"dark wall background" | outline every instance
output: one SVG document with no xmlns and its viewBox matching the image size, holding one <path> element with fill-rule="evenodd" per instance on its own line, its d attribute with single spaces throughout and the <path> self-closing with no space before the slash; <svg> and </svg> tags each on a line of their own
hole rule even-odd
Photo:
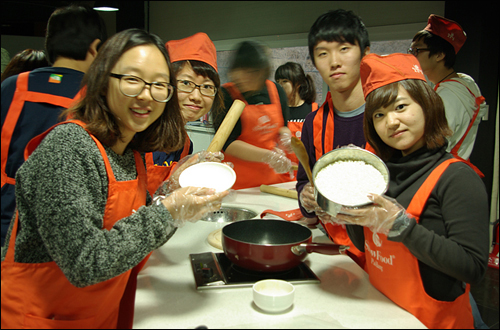
<svg viewBox="0 0 500 330">
<path fill-rule="evenodd" d="M 483 180 L 491 197 L 493 178 L 493 161 L 495 142 L 495 129 L 499 80 L 499 70 L 498 63 L 500 55 L 499 50 L 500 41 L 498 19 L 498 12 L 492 3 L 481 5 L 459 5 L 454 1 L 445 1 L 445 17 L 457 21 L 467 34 L 467 40 L 463 47 L 457 55 L 455 67 L 456 72 L 463 72 L 473 76 L 489 106 L 488 120 L 480 123 L 475 146 L 470 158 L 471 162 L 479 168 L 485 175 Z"/>
</svg>

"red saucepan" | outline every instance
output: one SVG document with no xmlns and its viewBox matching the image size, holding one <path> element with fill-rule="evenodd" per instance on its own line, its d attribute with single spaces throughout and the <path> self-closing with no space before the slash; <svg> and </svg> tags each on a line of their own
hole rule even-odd
<svg viewBox="0 0 500 330">
<path fill-rule="evenodd" d="M 282 220 L 264 219 L 251 219 L 231 223 L 222 228 L 222 244 L 225 255 L 235 264 L 246 269 L 259 271 L 270 272 L 284 271 L 298 266 L 306 257 L 308 253 L 314 252 L 332 255 L 345 254 L 348 247 L 340 245 L 312 243 L 312 233 L 310 229 L 299 224 L 294 223 Z"/>
</svg>

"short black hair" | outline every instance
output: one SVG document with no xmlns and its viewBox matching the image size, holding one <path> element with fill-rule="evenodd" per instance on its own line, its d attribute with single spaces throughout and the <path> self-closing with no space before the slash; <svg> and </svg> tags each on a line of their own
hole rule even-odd
<svg viewBox="0 0 500 330">
<path fill-rule="evenodd" d="M 235 51 L 231 59 L 229 69 L 230 71 L 236 69 L 263 69 L 270 68 L 270 62 L 267 54 L 263 45 L 257 42 L 251 41 L 244 41 L 237 46 Z"/>
<path fill-rule="evenodd" d="M 417 33 L 413 38 L 412 43 L 420 39 L 426 44 L 429 49 L 428 57 L 430 58 L 432 56 L 439 53 L 444 53 L 445 56 L 444 61 L 444 66 L 450 69 L 454 66 L 456 59 L 456 54 L 453 45 L 444 39 L 426 30 L 422 30 Z"/>
<path fill-rule="evenodd" d="M 53 64 L 59 56 L 70 58 L 76 60 L 85 60 L 88 49 L 93 41 L 96 39 L 102 40 L 98 47 L 107 40 L 107 33 L 105 24 L 98 12 L 85 5 L 70 5 L 70 6 L 59 8 L 54 11 L 48 21 L 45 40 L 45 49 L 50 63 Z"/>
<path fill-rule="evenodd" d="M 314 49 L 317 44 L 322 41 L 330 42 L 334 41 L 341 42 L 348 42 L 355 45 L 357 40 L 357 42 L 361 50 L 361 54 L 364 54 L 365 49 L 370 46 L 370 43 L 367 29 L 359 16 L 352 11 L 342 9 L 332 10 L 320 16 L 314 23 L 310 29 L 308 37 L 309 54 L 314 65 Z"/>
</svg>

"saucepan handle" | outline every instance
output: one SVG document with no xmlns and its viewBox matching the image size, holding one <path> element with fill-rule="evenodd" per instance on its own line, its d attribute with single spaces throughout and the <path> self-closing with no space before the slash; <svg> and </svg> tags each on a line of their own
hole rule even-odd
<svg viewBox="0 0 500 330">
<path fill-rule="evenodd" d="M 296 255 L 299 256 L 305 253 L 312 253 L 314 252 L 322 254 L 333 255 L 346 254 L 346 252 L 349 248 L 349 246 L 340 245 L 332 244 L 310 243 L 305 243 L 297 245 L 291 247 L 291 251 Z"/>
</svg>

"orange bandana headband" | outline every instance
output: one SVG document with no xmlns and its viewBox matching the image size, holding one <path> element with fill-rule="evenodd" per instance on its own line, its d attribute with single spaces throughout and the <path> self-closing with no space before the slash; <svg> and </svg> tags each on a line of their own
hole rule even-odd
<svg viewBox="0 0 500 330">
<path fill-rule="evenodd" d="M 171 63 L 184 60 L 195 60 L 210 64 L 217 72 L 217 60 L 216 49 L 213 43 L 210 39 L 207 34 L 201 32 L 183 39 L 168 41 L 165 45 L 169 53 Z"/>
<path fill-rule="evenodd" d="M 365 99 L 369 93 L 378 88 L 387 85 L 391 83 L 408 79 L 417 79 L 426 81 L 424 74 L 416 57 L 410 54 L 394 53 L 395 54 L 385 55 L 369 54 L 363 57 L 360 66 L 360 75 Z"/>
</svg>

